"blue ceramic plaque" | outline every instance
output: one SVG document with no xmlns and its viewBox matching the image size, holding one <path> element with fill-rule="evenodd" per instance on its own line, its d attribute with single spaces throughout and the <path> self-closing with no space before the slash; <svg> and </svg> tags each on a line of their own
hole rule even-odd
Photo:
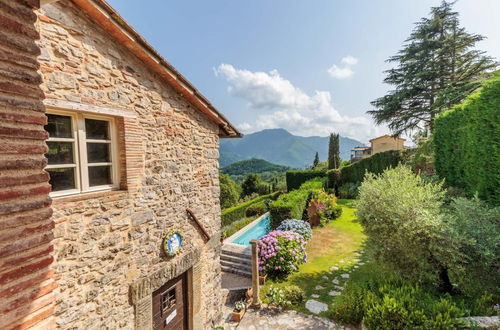
<svg viewBox="0 0 500 330">
<path fill-rule="evenodd" d="M 178 232 L 171 232 L 164 238 L 163 245 L 164 252 L 169 256 L 173 256 L 178 253 L 182 245 L 182 240 L 183 242 L 182 235 Z"/>
</svg>

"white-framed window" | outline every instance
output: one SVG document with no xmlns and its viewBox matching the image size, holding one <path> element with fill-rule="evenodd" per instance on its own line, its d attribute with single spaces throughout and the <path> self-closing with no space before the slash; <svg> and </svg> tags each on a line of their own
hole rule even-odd
<svg viewBox="0 0 500 330">
<path fill-rule="evenodd" d="M 116 189 L 119 185 L 119 165 L 116 138 L 116 127 L 114 118 L 87 114 L 79 112 L 54 110 L 48 109 L 46 114 L 48 118 L 48 122 L 45 128 L 49 135 L 47 142 L 49 150 L 46 156 L 49 162 L 45 170 L 49 172 L 52 189 L 52 197 L 103 190 Z"/>
</svg>

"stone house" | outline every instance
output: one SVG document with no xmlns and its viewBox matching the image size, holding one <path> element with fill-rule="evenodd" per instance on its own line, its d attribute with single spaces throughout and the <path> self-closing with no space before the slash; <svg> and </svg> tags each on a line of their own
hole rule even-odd
<svg viewBox="0 0 500 330">
<path fill-rule="evenodd" d="M 356 147 L 351 150 L 351 163 L 362 159 L 367 158 L 374 154 L 386 151 L 395 150 L 405 150 L 404 142 L 407 141 L 403 138 L 397 137 L 393 137 L 388 135 L 384 135 L 370 140 L 371 147 Z"/>
<path fill-rule="evenodd" d="M 219 323 L 221 315 L 220 216 L 218 172 L 219 138 L 239 137 L 240 133 L 179 73 L 167 62 L 103 0 L 45 0 L 39 9 L 37 0 L 20 0 L 16 3 L 0 0 L 0 25 L 5 33 L 0 38 L 0 140 L 0 229 L 0 329 L 22 329 L 34 325 L 39 328 L 82 329 L 150 329 L 154 328 L 207 329 Z M 180 237 L 183 243 L 174 256 L 168 256 L 165 250 L 165 237 Z M 5 52 L 14 45 L 18 48 L 17 54 Z M 5 63 L 10 64 L 12 73 L 5 73 Z M 3 77 L 11 78 L 10 85 L 3 84 Z"/>
</svg>

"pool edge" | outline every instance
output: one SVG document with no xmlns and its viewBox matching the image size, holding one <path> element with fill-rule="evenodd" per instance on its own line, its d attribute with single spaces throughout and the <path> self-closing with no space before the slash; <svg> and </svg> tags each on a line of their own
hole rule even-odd
<svg viewBox="0 0 500 330">
<path fill-rule="evenodd" d="M 257 225 L 257 223 L 270 214 L 267 212 L 262 215 L 251 222 L 223 241 L 226 243 L 243 246 L 243 245 L 235 243 L 234 242 L 235 239 L 239 238 L 243 233 Z"/>
</svg>

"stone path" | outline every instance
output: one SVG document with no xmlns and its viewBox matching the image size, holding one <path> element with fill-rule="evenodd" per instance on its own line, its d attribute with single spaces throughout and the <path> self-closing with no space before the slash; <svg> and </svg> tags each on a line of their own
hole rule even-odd
<svg viewBox="0 0 500 330">
<path fill-rule="evenodd" d="M 299 329 L 323 330 L 332 329 L 344 329 L 344 327 L 338 325 L 332 321 L 322 318 L 305 314 L 290 310 L 283 310 L 268 307 L 258 310 L 248 309 L 242 321 L 238 325 L 234 324 L 226 323 L 225 330 L 261 330 L 274 329 L 278 330 Z"/>
</svg>

